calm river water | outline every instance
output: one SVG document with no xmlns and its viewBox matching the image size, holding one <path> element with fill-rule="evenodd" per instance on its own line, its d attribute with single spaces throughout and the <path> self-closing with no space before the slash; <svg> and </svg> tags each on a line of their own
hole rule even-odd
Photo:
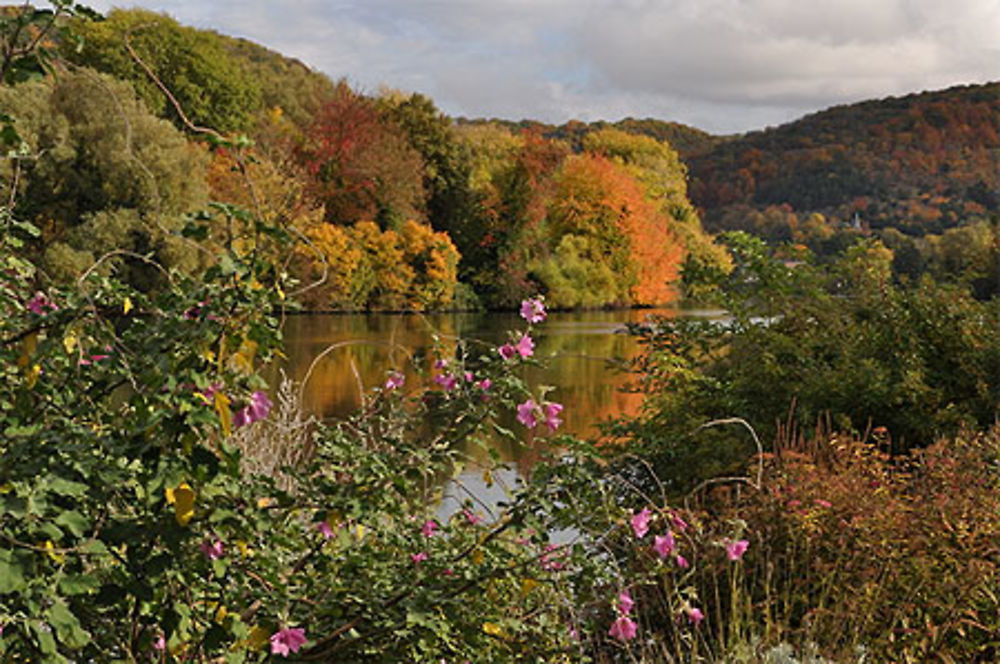
<svg viewBox="0 0 1000 664">
<path fill-rule="evenodd" d="M 322 417 L 344 416 L 359 405 L 361 392 L 383 384 L 389 371 L 398 370 L 407 375 L 407 388 L 417 381 L 410 358 L 428 354 L 436 337 L 477 339 L 496 345 L 505 342 L 508 329 L 524 329 L 525 323 L 516 313 L 474 313 L 414 315 L 375 314 L 319 314 L 288 317 L 285 328 L 288 377 L 300 382 L 309 376 L 304 391 L 306 409 Z M 547 370 L 529 370 L 527 377 L 530 383 L 556 386 L 547 398 L 564 404 L 564 430 L 581 436 L 597 436 L 597 421 L 637 410 L 640 396 L 620 391 L 629 378 L 619 370 L 624 361 L 638 353 L 638 343 L 624 331 L 624 323 L 642 321 L 652 315 L 673 317 L 681 313 L 676 309 L 552 312 L 545 322 L 535 327 L 536 355 L 548 365 Z M 480 450 L 466 450 L 471 462 L 459 470 L 445 489 L 444 503 L 462 485 L 490 503 L 502 498 L 502 486 L 485 487 L 474 460 L 483 456 Z M 530 467 L 533 455 L 530 446 L 509 444 L 497 446 L 501 459 L 513 465 L 509 474 L 496 479 L 512 481 Z M 515 432 L 524 432 L 523 427 L 511 426 Z"/>
</svg>

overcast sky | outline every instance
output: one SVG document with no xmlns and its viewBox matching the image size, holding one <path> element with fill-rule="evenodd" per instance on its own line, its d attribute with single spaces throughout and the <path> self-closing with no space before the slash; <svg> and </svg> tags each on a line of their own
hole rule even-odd
<svg viewBox="0 0 1000 664">
<path fill-rule="evenodd" d="M 84 1 L 97 10 L 136 5 L 168 13 L 183 23 L 246 38 L 298 59 L 336 79 L 343 77 L 359 90 L 375 94 L 380 85 L 427 94 L 448 114 L 471 117 L 530 118 L 549 122 L 650 117 L 686 123 L 715 133 L 740 132 L 778 124 L 839 103 L 1000 79 L 1000 0 L 248 0 L 140 0 L 136 2 Z"/>
</svg>

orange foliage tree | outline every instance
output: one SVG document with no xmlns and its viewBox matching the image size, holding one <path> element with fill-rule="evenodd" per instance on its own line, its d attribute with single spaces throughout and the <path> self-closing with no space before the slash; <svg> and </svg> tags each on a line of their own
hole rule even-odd
<svg viewBox="0 0 1000 664">
<path fill-rule="evenodd" d="M 539 261 L 535 269 L 549 292 L 548 296 L 554 306 L 586 306 L 602 304 L 629 304 L 648 305 L 666 302 L 674 298 L 672 283 L 677 279 L 680 265 L 684 255 L 683 246 L 669 230 L 668 220 L 647 197 L 645 188 L 622 166 L 600 156 L 584 154 L 568 157 L 555 177 L 554 193 L 548 207 L 547 230 L 551 254 Z"/>
</svg>

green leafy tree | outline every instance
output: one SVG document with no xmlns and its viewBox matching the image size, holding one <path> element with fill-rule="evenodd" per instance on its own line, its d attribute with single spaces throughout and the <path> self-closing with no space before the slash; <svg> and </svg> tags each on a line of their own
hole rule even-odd
<svg viewBox="0 0 1000 664">
<path fill-rule="evenodd" d="M 377 100 L 384 116 L 404 130 L 411 144 L 420 154 L 424 163 L 424 188 L 427 194 L 427 215 L 431 226 L 437 230 L 447 232 L 462 252 L 472 252 L 481 236 L 479 212 L 481 200 L 471 185 L 472 158 L 469 152 L 456 136 L 451 119 L 438 110 L 431 99 L 416 93 L 407 96 L 386 93 Z"/>
<path fill-rule="evenodd" d="M 262 105 L 259 85 L 244 62 L 227 50 L 220 39 L 212 33 L 182 26 L 168 16 L 140 9 L 126 10 L 117 9 L 110 12 L 105 21 L 84 23 L 76 27 L 84 46 L 78 51 L 67 47 L 65 57 L 72 61 L 128 81 L 133 85 L 144 102 L 156 115 L 170 119 L 180 128 L 187 129 L 165 92 L 149 75 L 143 63 L 176 100 L 188 118 L 196 125 L 224 132 L 245 130 Z M 141 63 L 128 51 L 131 47 Z"/>
<path fill-rule="evenodd" d="M 726 235 L 736 268 L 723 282 L 723 303 L 733 318 L 725 324 L 690 321 L 662 321 L 655 326 L 635 328 L 650 350 L 639 363 L 639 384 L 648 397 L 643 418 L 626 423 L 621 433 L 643 442 L 662 468 L 685 468 L 684 473 L 671 475 L 679 488 L 733 469 L 748 449 L 746 441 L 718 431 L 696 441 L 687 435 L 710 420 L 739 416 L 752 424 L 764 440 L 774 440 L 781 428 L 786 437 L 809 437 L 817 422 L 829 422 L 835 430 L 863 432 L 882 426 L 893 453 L 927 445 L 966 426 L 985 427 L 996 417 L 1000 382 L 1000 355 L 997 351 L 1000 309 L 995 302 L 977 302 L 967 290 L 923 280 L 915 289 L 896 286 L 891 277 L 892 253 L 878 242 L 855 244 L 834 266 L 814 268 L 805 263 L 793 268 L 772 257 L 763 242 L 742 234 Z"/>
<path fill-rule="evenodd" d="M 167 122 L 150 115 L 128 84 L 87 69 L 77 69 L 51 79 L 0 89 L 0 110 L 16 117 L 24 143 L 23 156 L 0 165 L 7 185 L 18 189 L 4 192 L 6 198 L 15 199 L 19 216 L 38 225 L 42 231 L 38 246 L 45 257 L 42 267 L 59 281 L 78 275 L 104 253 L 120 250 L 139 256 L 150 256 L 168 266 L 196 268 L 200 252 L 182 249 L 186 242 L 177 235 L 184 214 L 195 210 L 206 203 L 205 154 Z M 131 263 L 136 284 L 158 278 L 143 261 L 118 257 L 115 261 Z"/>
</svg>

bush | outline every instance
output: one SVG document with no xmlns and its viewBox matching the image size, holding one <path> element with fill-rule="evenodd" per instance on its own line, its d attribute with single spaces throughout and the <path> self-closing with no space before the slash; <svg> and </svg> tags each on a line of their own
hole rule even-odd
<svg viewBox="0 0 1000 664">
<path fill-rule="evenodd" d="M 749 450 L 745 440 L 721 430 L 693 439 L 687 434 L 712 419 L 739 416 L 750 422 L 764 440 L 773 440 L 780 426 L 791 420 L 808 423 L 828 419 L 836 430 L 862 432 L 885 427 L 890 451 L 897 454 L 958 432 L 963 425 L 981 429 L 995 421 L 1000 393 L 1000 301 L 980 302 L 963 290 L 926 281 L 909 290 L 889 283 L 885 247 L 858 245 L 828 270 L 803 264 L 791 269 L 768 255 L 761 242 L 736 233 L 728 238 L 736 267 L 722 285 L 722 299 L 731 317 L 725 321 L 662 320 L 632 328 L 646 348 L 637 362 L 635 388 L 647 395 L 640 418 L 622 421 L 611 432 L 650 454 L 664 480 L 681 493 L 706 478 L 738 469 Z"/>
</svg>

